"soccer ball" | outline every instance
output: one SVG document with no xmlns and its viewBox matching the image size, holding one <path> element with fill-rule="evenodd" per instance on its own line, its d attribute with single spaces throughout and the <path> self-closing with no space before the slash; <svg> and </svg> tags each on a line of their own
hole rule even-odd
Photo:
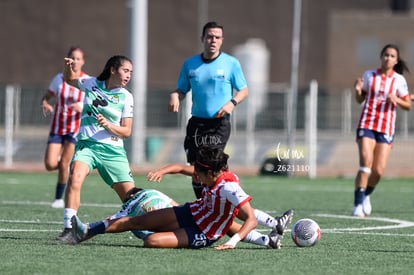
<svg viewBox="0 0 414 275">
<path fill-rule="evenodd" d="M 306 219 L 301 219 L 294 223 L 294 224 L 291 231 L 291 236 L 293 241 L 297 246 L 302 247 L 307 247 L 314 246 L 320 240 L 321 236 L 321 231 L 319 226 L 315 221 L 311 219 L 305 218 Z"/>
</svg>

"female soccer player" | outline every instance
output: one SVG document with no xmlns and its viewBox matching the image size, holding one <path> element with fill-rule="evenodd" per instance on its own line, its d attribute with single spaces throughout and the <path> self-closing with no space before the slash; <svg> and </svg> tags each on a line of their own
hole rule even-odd
<svg viewBox="0 0 414 275">
<path fill-rule="evenodd" d="M 107 221 L 127 216 L 131 217 L 141 215 L 156 210 L 180 205 L 178 203 L 165 194 L 155 189 L 143 189 L 135 187 L 126 193 L 128 200 L 122 205 L 121 210 L 105 219 Z M 281 240 L 283 236 L 283 232 L 279 234 L 276 228 L 269 226 L 273 230 L 267 235 L 262 234 L 255 230 L 253 230 L 241 241 L 248 243 L 264 246 L 268 248 L 279 249 L 281 245 Z M 131 232 L 137 237 L 143 240 L 155 232 L 144 230 L 132 230 Z M 235 222 L 231 226 L 227 234 L 231 236 L 239 231 L 241 225 Z M 67 242 L 73 244 L 77 243 L 75 239 Z M 287 220 L 286 227 L 282 227 L 284 231 L 290 221 Z M 81 222 L 75 218 L 76 224 Z M 95 227 L 92 223 L 89 227 Z"/>
<path fill-rule="evenodd" d="M 71 236 L 71 216 L 76 215 L 80 204 L 80 191 L 86 176 L 96 168 L 107 185 L 114 189 L 121 201 L 125 201 L 127 191 L 134 187 L 134 182 L 124 146 L 123 140 L 131 135 L 133 119 L 133 98 L 131 93 L 124 88 L 130 80 L 132 71 L 132 61 L 125 56 L 117 55 L 110 58 L 99 76 L 83 80 L 78 79 L 73 70 L 74 59 L 65 58 L 66 64 L 64 74 L 65 81 L 71 85 L 84 91 L 85 97 L 78 140 L 75 147 L 75 153 L 72 161 L 68 187 L 65 198 L 64 223 L 64 230 L 58 239 L 64 241 Z"/>
<path fill-rule="evenodd" d="M 55 193 L 55 198 L 51 205 L 54 208 L 63 208 L 64 204 L 63 197 L 65 189 L 69 176 L 69 167 L 70 161 L 73 155 L 76 141 L 76 136 L 79 130 L 80 124 L 81 111 L 79 107 L 84 98 L 84 93 L 80 90 L 67 84 L 63 78 L 63 73 L 58 73 L 53 79 L 50 84 L 48 90 L 41 100 L 43 114 L 52 113 L 49 136 L 46 149 L 44 159 L 45 168 L 49 171 L 58 170 L 58 176 Z M 68 52 L 67 57 L 73 59 L 73 70 L 75 77 L 82 79 L 90 77 L 81 70 L 85 63 L 83 50 L 78 47 L 71 47 Z M 56 98 L 55 106 L 50 105 L 49 102 L 52 98 Z"/>
<path fill-rule="evenodd" d="M 378 184 L 386 166 L 393 143 L 395 130 L 396 108 L 400 107 L 404 110 L 410 110 L 411 106 L 411 102 L 406 80 L 402 74 L 408 70 L 406 64 L 400 57 L 399 50 L 396 45 L 388 44 L 381 51 L 381 67 L 378 69 L 369 70 L 364 73 L 362 78 L 357 79 L 354 86 L 356 99 L 358 103 L 363 103 L 362 110 L 357 129 L 356 136 L 359 152 L 359 168 L 355 179 L 354 206 L 352 210 L 352 216 L 364 217 L 371 214 L 372 209 L 370 201 L 370 196 Z"/>
<path fill-rule="evenodd" d="M 106 220 L 87 225 L 82 223 L 77 216 L 72 217 L 73 229 L 73 236 L 77 242 L 85 240 L 98 234 L 122 232 L 132 230 L 150 230 L 155 232 L 144 239 L 144 247 L 169 248 L 200 248 L 210 246 L 228 232 L 237 214 L 244 218 L 244 222 L 234 233 L 229 241 L 222 245 L 217 246 L 216 249 L 233 249 L 239 241 L 244 238 L 256 227 L 257 223 L 253 209 L 250 205 L 251 197 L 245 193 L 240 186 L 238 177 L 228 170 L 227 161 L 228 155 L 219 149 L 200 148 L 195 165 L 195 170 L 204 186 L 201 199 L 188 203 L 182 206 L 176 206 L 150 212 L 141 216 L 127 217 L 111 220 Z M 276 234 L 276 238 L 280 241 L 281 236 Z"/>
</svg>

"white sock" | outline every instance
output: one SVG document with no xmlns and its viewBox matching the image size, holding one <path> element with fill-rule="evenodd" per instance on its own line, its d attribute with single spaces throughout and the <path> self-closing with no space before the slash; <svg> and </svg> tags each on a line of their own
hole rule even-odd
<svg viewBox="0 0 414 275">
<path fill-rule="evenodd" d="M 64 228 L 72 228 L 71 219 L 72 216 L 77 215 L 77 210 L 69 208 L 65 208 L 64 211 Z"/>
<path fill-rule="evenodd" d="M 255 230 L 253 230 L 241 241 L 248 243 L 264 246 L 267 246 L 269 242 L 269 237 L 266 235 L 262 234 Z"/>
<path fill-rule="evenodd" d="M 264 212 L 260 210 L 256 209 L 254 209 L 254 213 L 259 224 L 267 227 L 272 228 L 276 226 L 277 224 L 277 220 L 276 222 L 275 218 Z"/>
</svg>

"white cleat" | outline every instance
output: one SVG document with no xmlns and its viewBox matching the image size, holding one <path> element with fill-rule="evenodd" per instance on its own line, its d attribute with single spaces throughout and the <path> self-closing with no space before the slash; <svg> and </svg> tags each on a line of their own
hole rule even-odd
<svg viewBox="0 0 414 275">
<path fill-rule="evenodd" d="M 362 205 L 363 211 L 367 216 L 371 214 L 372 210 L 372 208 L 370 200 L 370 196 L 369 195 L 364 197 L 366 198 L 363 201 Z"/>
<path fill-rule="evenodd" d="M 62 199 L 58 199 L 54 200 L 51 204 L 51 207 L 54 208 L 64 208 L 64 200 Z"/>
<path fill-rule="evenodd" d="M 358 205 L 353 207 L 352 212 L 352 216 L 358 217 L 361 218 L 365 218 L 365 213 L 364 213 L 362 204 L 358 204 Z"/>
</svg>

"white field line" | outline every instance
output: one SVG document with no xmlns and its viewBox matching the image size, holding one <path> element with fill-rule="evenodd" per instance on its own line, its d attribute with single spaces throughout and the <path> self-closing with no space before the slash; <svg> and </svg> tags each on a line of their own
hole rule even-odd
<svg viewBox="0 0 414 275">
<path fill-rule="evenodd" d="M 387 230 L 414 227 L 414 222 L 383 217 L 367 217 L 363 219 L 356 217 L 343 215 L 325 214 L 320 213 L 318 214 L 311 214 L 310 216 L 325 218 L 345 219 L 354 220 L 369 220 L 378 221 L 386 223 L 391 223 L 391 225 L 375 226 L 351 228 L 321 228 L 322 233 L 347 234 L 370 235 L 397 236 L 414 236 L 414 234 L 400 234 L 376 232 L 368 232 L 366 231 L 381 230 Z M 0 223 L 27 224 L 43 225 L 47 224 L 52 225 L 61 225 L 63 222 L 51 221 L 29 220 L 12 220 L 0 219 Z M 0 204 L 19 205 L 50 205 L 50 202 L 17 201 L 1 201 Z M 0 232 L 58 232 L 62 230 L 20 229 L 0 228 Z M 82 206 L 108 208 L 119 208 L 121 205 L 111 204 L 98 204 L 82 203 Z M 266 232 L 270 229 L 259 229 L 256 230 Z M 270 211 L 267 213 L 274 212 L 276 211 Z M 288 233 L 291 230 L 287 230 Z"/>
<path fill-rule="evenodd" d="M 0 204 L 9 205 L 45 205 L 50 206 L 51 202 L 45 202 L 39 201 L 41 202 L 25 201 L 10 201 L 4 200 L 0 202 Z M 119 207 L 123 204 L 105 204 L 87 203 L 81 203 L 81 206 L 91 207 L 110 208 L 121 208 Z"/>
</svg>

